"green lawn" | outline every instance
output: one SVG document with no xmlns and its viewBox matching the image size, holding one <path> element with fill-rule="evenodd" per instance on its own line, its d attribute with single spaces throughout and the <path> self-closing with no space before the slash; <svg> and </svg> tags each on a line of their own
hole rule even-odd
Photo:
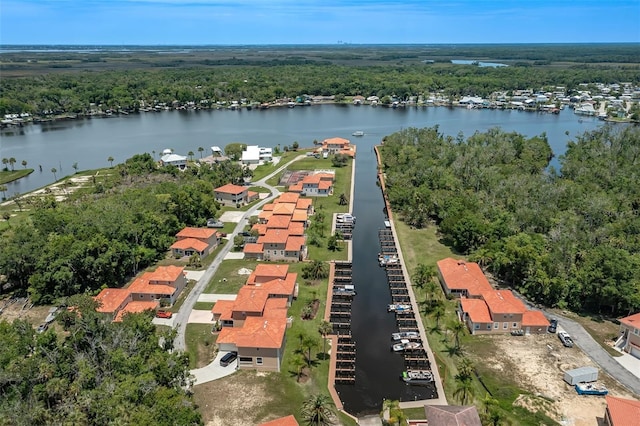
<svg viewBox="0 0 640 426">
<path fill-rule="evenodd" d="M 301 152 L 289 151 L 279 154 L 280 158 L 278 164 L 270 163 L 258 166 L 253 172 L 252 180 L 257 181 L 262 179 L 274 171 L 278 168 L 290 161 L 297 156 L 301 154 Z"/>
<path fill-rule="evenodd" d="M 207 285 L 203 293 L 211 293 L 234 294 L 245 284 L 248 277 L 248 275 L 241 275 L 237 272 L 242 268 L 254 270 L 258 262 L 254 260 L 247 260 L 241 259 L 239 260 L 233 259 L 221 261 L 220 266 L 211 280 Z"/>
<path fill-rule="evenodd" d="M 187 324 L 185 334 L 185 338 L 186 352 L 189 354 L 190 368 L 200 368 L 210 363 L 215 356 L 217 350 L 215 346 L 216 336 L 212 334 L 212 327 L 208 324 Z"/>
<path fill-rule="evenodd" d="M 0 171 L 0 186 L 10 182 L 17 180 L 30 174 L 35 170 L 33 169 L 21 169 L 17 170 L 4 170 Z"/>
</svg>

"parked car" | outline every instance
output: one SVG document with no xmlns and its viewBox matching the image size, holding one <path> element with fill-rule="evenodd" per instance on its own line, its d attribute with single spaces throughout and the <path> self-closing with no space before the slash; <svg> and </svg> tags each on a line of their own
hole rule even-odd
<svg viewBox="0 0 640 426">
<path fill-rule="evenodd" d="M 46 323 L 42 323 L 37 327 L 36 332 L 40 334 L 41 333 L 45 332 L 48 328 L 48 324 Z"/>
<path fill-rule="evenodd" d="M 209 218 L 207 221 L 207 227 L 210 228 L 222 228 L 224 227 L 224 223 L 220 221 L 213 218 Z"/>
<path fill-rule="evenodd" d="M 224 367 L 228 366 L 230 364 L 237 359 L 237 352 L 233 351 L 229 352 L 223 356 L 220 360 L 220 365 Z"/>
<path fill-rule="evenodd" d="M 550 322 L 550 324 L 547 331 L 550 333 L 556 333 L 558 322 L 559 321 L 555 319 L 551 319 Z"/>
<path fill-rule="evenodd" d="M 571 348 L 574 344 L 570 336 L 567 332 L 561 331 L 559 333 L 558 331 L 558 336 L 561 341 L 565 347 Z"/>
<path fill-rule="evenodd" d="M 167 318 L 167 319 L 172 317 L 172 312 L 167 310 L 158 310 L 156 313 L 156 317 L 161 318 Z"/>
<path fill-rule="evenodd" d="M 511 333 L 512 336 L 524 336 L 524 330 L 520 329 L 516 329 L 518 330 L 512 330 Z"/>
</svg>

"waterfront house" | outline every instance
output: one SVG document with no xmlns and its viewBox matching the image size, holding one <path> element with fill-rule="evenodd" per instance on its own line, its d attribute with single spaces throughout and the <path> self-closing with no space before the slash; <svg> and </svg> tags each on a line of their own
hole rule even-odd
<svg viewBox="0 0 640 426">
<path fill-rule="evenodd" d="M 629 353 L 635 357 L 640 359 L 640 313 L 636 313 L 636 314 L 620 319 L 620 325 L 621 333 L 620 337 L 616 343 L 616 346 L 625 352 Z"/>
<path fill-rule="evenodd" d="M 288 191 L 299 193 L 304 196 L 314 197 L 323 197 L 333 194 L 333 185 L 335 177 L 335 173 L 322 172 L 318 172 L 305 177 L 299 182 L 289 187 Z"/>
<path fill-rule="evenodd" d="M 451 295 L 459 297 L 464 296 L 472 298 L 479 298 L 483 292 L 492 290 L 491 286 L 477 263 L 468 262 L 451 258 L 446 258 L 437 262 L 437 271 L 439 280 L 446 295 Z"/>
<path fill-rule="evenodd" d="M 175 154 L 169 149 L 165 149 L 160 159 L 160 164 L 163 166 L 174 166 L 182 170 L 186 169 L 187 163 L 187 157 Z"/>
<path fill-rule="evenodd" d="M 338 154 L 347 155 L 351 157 L 355 157 L 355 146 L 352 145 L 349 140 L 343 138 L 336 137 L 325 139 L 322 143 L 322 147 L 321 147 L 323 154 L 334 155 Z"/>
<path fill-rule="evenodd" d="M 255 145 L 251 146 L 248 146 L 243 150 L 241 158 L 241 163 L 245 165 L 255 165 L 259 164 L 263 162 L 267 162 L 272 160 L 272 149 Z"/>
<path fill-rule="evenodd" d="M 238 207 L 249 203 L 259 198 L 259 194 L 257 192 L 249 191 L 247 187 L 231 184 L 227 184 L 220 187 L 215 188 L 214 192 L 216 201 L 221 204 L 234 206 Z"/>
<path fill-rule="evenodd" d="M 604 417 L 604 424 L 607 426 L 628 426 L 637 425 L 640 418 L 640 401 L 633 400 L 616 397 L 608 394 L 605 398 L 607 406 L 606 407 Z"/>
</svg>

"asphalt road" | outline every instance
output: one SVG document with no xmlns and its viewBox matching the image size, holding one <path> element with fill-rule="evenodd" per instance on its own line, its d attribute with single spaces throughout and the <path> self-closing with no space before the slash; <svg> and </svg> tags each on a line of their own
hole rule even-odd
<svg viewBox="0 0 640 426">
<path fill-rule="evenodd" d="M 175 314 L 174 322 L 177 333 L 174 343 L 174 349 L 185 351 L 185 331 L 189 316 L 198 298 L 205 288 L 216 272 L 227 253 L 232 249 L 234 237 L 240 232 L 242 232 L 247 223 L 247 219 L 265 204 L 271 201 L 280 195 L 280 191 L 274 187 L 267 184 L 266 181 L 275 175 L 281 172 L 292 163 L 306 156 L 301 155 L 280 167 L 276 170 L 261 180 L 252 183 L 252 186 L 258 186 L 266 188 L 271 191 L 271 195 L 253 206 L 248 210 L 244 214 L 232 233 L 228 234 L 229 240 L 210 265 L 191 291 L 187 296 L 178 313 Z"/>
</svg>

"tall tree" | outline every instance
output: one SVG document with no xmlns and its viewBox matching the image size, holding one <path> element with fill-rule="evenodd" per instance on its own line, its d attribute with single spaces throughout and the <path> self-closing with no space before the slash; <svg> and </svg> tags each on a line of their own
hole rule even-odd
<svg viewBox="0 0 640 426">
<path fill-rule="evenodd" d="M 318 332 L 319 332 L 323 339 L 323 353 L 327 354 L 326 353 L 326 341 L 327 336 L 333 332 L 333 327 L 331 323 L 323 320 L 320 324 L 318 328 Z"/>
<path fill-rule="evenodd" d="M 328 396 L 321 394 L 316 394 L 308 397 L 302 404 L 301 413 L 304 423 L 309 426 L 325 426 L 334 425 L 336 420 L 336 415 L 332 404 Z"/>
<path fill-rule="evenodd" d="M 200 146 L 197 149 L 200 154 L 200 158 L 202 159 L 204 148 Z"/>
</svg>

